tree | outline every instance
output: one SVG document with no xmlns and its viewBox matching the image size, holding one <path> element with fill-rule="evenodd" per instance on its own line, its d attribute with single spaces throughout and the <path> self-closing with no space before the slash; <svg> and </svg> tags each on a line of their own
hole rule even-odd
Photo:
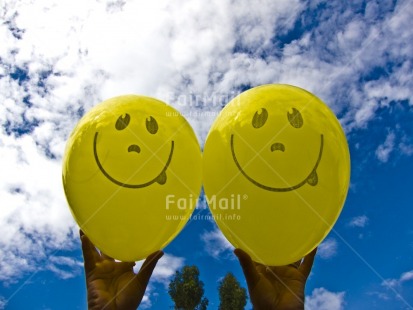
<svg viewBox="0 0 413 310">
<path fill-rule="evenodd" d="M 247 301 L 247 296 L 246 289 L 240 286 L 240 284 L 237 280 L 232 273 L 227 273 L 223 280 L 219 282 L 219 291 L 220 301 L 219 310 L 243 310 L 246 305 Z"/>
<path fill-rule="evenodd" d="M 177 271 L 169 284 L 168 292 L 173 300 L 175 304 L 175 310 L 206 310 L 208 305 L 208 298 L 203 298 L 204 290 L 204 283 L 199 280 L 199 269 L 195 266 L 184 266 L 181 271 Z"/>
</svg>

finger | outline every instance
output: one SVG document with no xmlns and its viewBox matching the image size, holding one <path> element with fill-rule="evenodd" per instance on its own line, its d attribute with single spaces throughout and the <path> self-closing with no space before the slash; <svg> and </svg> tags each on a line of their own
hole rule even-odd
<svg viewBox="0 0 413 310">
<path fill-rule="evenodd" d="M 299 260 L 293 263 L 288 265 L 289 266 L 293 267 L 294 268 L 299 269 L 299 267 L 300 267 L 302 263 L 302 259 Z"/>
<path fill-rule="evenodd" d="M 143 264 L 140 269 L 137 276 L 138 276 L 140 283 L 146 287 L 147 284 L 158 261 L 164 254 L 162 251 L 157 251 L 148 256 Z"/>
<path fill-rule="evenodd" d="M 158 261 L 164 254 L 163 251 L 159 250 L 149 255 L 145 260 L 140 269 L 141 270 L 145 268 L 151 261 L 152 263 L 153 258 L 157 258 Z M 159 256 L 159 257 L 156 256 L 160 255 Z"/>
<path fill-rule="evenodd" d="M 257 263 L 254 264 L 254 265 L 257 272 L 263 274 L 264 274 L 268 271 L 267 270 L 268 267 L 264 265 Z"/>
<path fill-rule="evenodd" d="M 260 277 L 251 258 L 247 253 L 240 249 L 235 249 L 233 253 L 237 256 L 244 273 L 247 283 L 251 290 L 254 286 L 255 286 L 258 281 Z"/>
<path fill-rule="evenodd" d="M 82 245 L 82 250 L 84 259 L 84 263 L 86 272 L 90 271 L 91 270 L 95 267 L 96 263 L 100 261 L 100 256 L 96 249 L 87 236 L 80 229 L 80 237 Z"/>
<path fill-rule="evenodd" d="M 101 251 L 101 255 L 102 259 L 114 262 L 115 260 L 111 257 L 102 252 Z"/>
<path fill-rule="evenodd" d="M 317 251 L 317 248 L 315 248 L 315 249 L 305 256 L 303 261 L 301 265 L 298 269 L 302 272 L 307 279 L 311 271 L 314 261 L 315 256 Z"/>
<path fill-rule="evenodd" d="M 134 262 L 119 262 L 117 263 L 117 267 L 120 271 L 124 272 L 133 271 L 133 267 L 137 264 Z"/>
</svg>

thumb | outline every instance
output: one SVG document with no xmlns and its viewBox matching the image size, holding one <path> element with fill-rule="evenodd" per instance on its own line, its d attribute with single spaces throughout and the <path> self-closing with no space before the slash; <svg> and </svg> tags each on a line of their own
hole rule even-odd
<svg viewBox="0 0 413 310">
<path fill-rule="evenodd" d="M 84 266 L 86 274 L 87 274 L 95 268 L 96 264 L 100 262 L 101 260 L 100 256 L 98 252 L 95 247 L 89 239 L 83 232 L 81 229 L 79 232 L 81 241 L 83 257 L 84 257 Z"/>
<path fill-rule="evenodd" d="M 240 249 L 235 249 L 233 253 L 237 256 L 244 273 L 247 283 L 250 289 L 252 289 L 258 282 L 260 277 L 251 258 L 247 253 Z"/>
<path fill-rule="evenodd" d="M 140 269 L 137 276 L 139 278 L 139 282 L 146 287 L 147 284 L 158 261 L 164 254 L 162 251 L 157 251 L 148 256 L 143 264 Z"/>
<path fill-rule="evenodd" d="M 303 274 L 307 279 L 311 271 L 314 261 L 315 256 L 317 251 L 317 248 L 315 248 L 315 249 L 305 256 L 303 262 L 299 268 L 299 269 Z"/>
</svg>

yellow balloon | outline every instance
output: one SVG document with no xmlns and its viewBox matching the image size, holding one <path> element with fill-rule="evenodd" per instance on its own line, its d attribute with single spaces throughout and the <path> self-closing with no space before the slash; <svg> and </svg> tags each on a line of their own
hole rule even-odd
<svg viewBox="0 0 413 310">
<path fill-rule="evenodd" d="M 244 92 L 228 103 L 218 116 L 208 134 L 204 149 L 203 162 L 203 182 L 208 204 L 219 227 L 228 240 L 237 248 L 244 249 L 255 261 L 268 265 L 285 265 L 299 260 L 317 246 L 331 230 L 342 209 L 348 190 L 350 174 L 350 157 L 345 135 L 335 115 L 319 98 L 300 88 L 288 85 L 263 85 Z"/>
<path fill-rule="evenodd" d="M 135 261 L 145 258 L 151 253 L 164 247 L 176 236 L 186 223 L 195 207 L 200 191 L 202 179 L 202 163 L 199 143 L 191 127 L 182 115 L 170 106 L 158 100 L 144 96 L 128 95 L 113 98 L 99 104 L 89 111 L 78 123 L 68 140 L 63 163 L 63 183 L 68 203 L 75 219 L 81 228 L 94 244 L 107 255 L 123 261 Z"/>
</svg>

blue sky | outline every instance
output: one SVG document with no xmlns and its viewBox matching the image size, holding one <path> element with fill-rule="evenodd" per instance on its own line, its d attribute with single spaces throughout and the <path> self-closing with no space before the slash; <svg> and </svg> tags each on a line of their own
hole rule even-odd
<svg viewBox="0 0 413 310">
<path fill-rule="evenodd" d="M 165 0 L 144 4 L 138 1 L 22 1 L 6 0 L 1 4 L 0 43 L 0 172 L 0 309 L 86 309 L 83 268 L 77 227 L 70 214 L 61 185 L 61 161 L 67 137 L 81 116 L 98 102 L 117 95 L 133 93 L 156 97 L 169 103 L 185 115 L 193 127 L 202 146 L 215 116 L 228 101 L 242 91 L 261 84 L 272 83 L 293 84 L 313 92 L 331 107 L 341 122 L 348 138 L 352 163 L 351 184 L 344 209 L 333 230 L 321 245 L 306 290 L 306 309 L 413 309 L 413 214 L 411 193 L 413 178 L 413 3 L 407 0 L 376 1 L 270 0 L 233 2 L 228 0 Z M 230 246 L 212 221 L 205 219 L 191 221 L 167 248 L 153 275 L 141 308 L 164 309 L 173 305 L 166 292 L 166 285 L 176 270 L 186 264 L 196 264 L 199 268 L 211 309 L 218 309 L 217 285 L 220 278 L 231 270 L 245 287 L 244 278 Z M 195 214 L 209 215 L 202 202 Z"/>
</svg>

